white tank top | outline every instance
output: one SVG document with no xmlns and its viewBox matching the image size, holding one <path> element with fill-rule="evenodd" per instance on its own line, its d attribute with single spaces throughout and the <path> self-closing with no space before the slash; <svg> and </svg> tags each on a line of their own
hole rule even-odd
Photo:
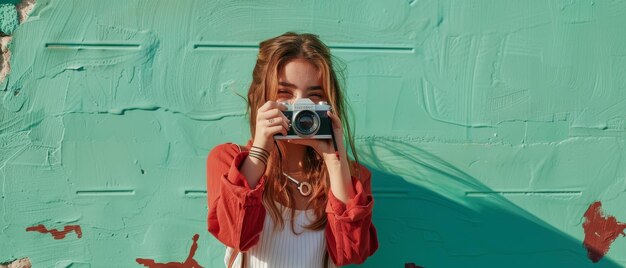
<svg viewBox="0 0 626 268">
<path fill-rule="evenodd" d="M 283 229 L 273 230 L 274 223 L 270 215 L 266 215 L 263 227 L 258 244 L 248 250 L 245 255 L 247 259 L 248 268 L 291 268 L 298 267 L 323 268 L 323 263 L 324 255 L 326 251 L 326 242 L 324 229 L 315 231 L 304 228 L 315 220 L 315 214 L 313 209 L 305 210 L 296 210 L 295 214 L 294 229 L 300 235 L 295 235 L 292 231 L 290 224 L 290 211 L 288 208 L 284 213 L 285 224 Z M 232 268 L 241 268 L 242 254 L 238 254 Z M 224 261 L 226 266 L 234 249 L 227 247 Z M 329 256 L 328 261 L 328 267 L 336 268 Z M 282 207 L 281 203 L 275 202 L 280 209 Z"/>
</svg>

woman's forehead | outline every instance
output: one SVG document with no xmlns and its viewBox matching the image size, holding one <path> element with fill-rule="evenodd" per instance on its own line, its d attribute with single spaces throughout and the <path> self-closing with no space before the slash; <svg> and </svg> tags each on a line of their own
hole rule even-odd
<svg viewBox="0 0 626 268">
<path fill-rule="evenodd" d="M 322 81 L 322 77 L 321 72 L 317 66 L 310 62 L 304 59 L 293 59 L 284 64 L 282 68 L 279 73 L 279 82 L 284 82 L 292 84 L 298 87 L 302 87 L 306 88 L 315 85 L 321 85 Z"/>
</svg>

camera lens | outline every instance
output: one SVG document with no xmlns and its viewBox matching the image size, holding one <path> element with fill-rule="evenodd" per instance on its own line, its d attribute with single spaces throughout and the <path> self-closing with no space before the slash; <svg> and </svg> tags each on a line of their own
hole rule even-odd
<svg viewBox="0 0 626 268">
<path fill-rule="evenodd" d="M 314 112 L 308 110 L 304 110 L 299 112 L 294 119 L 294 129 L 298 134 L 306 136 L 315 134 L 318 130 L 319 126 L 319 116 Z"/>
<path fill-rule="evenodd" d="M 313 118 L 309 115 L 304 115 L 299 118 L 298 122 L 301 129 L 310 129 L 313 127 L 314 123 L 314 122 Z"/>
</svg>

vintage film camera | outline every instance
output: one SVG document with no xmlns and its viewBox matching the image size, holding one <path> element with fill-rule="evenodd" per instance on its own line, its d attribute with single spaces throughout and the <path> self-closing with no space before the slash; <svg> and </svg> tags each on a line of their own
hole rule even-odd
<svg viewBox="0 0 626 268">
<path fill-rule="evenodd" d="M 291 120 L 291 126 L 288 130 L 287 135 L 278 134 L 274 136 L 274 139 L 332 139 L 332 129 L 331 120 L 326 112 L 333 109 L 325 102 L 320 102 L 316 104 L 308 98 L 303 98 L 301 99 L 297 99 L 292 105 L 286 102 L 282 102 L 283 105 L 287 106 L 287 110 L 282 112 L 286 117 Z"/>
</svg>

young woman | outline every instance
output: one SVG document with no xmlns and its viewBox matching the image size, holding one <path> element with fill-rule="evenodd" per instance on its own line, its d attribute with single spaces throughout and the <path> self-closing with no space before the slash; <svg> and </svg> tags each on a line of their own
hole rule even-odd
<svg viewBox="0 0 626 268">
<path fill-rule="evenodd" d="M 216 146 L 209 154 L 207 161 L 208 215 L 208 231 L 227 247 L 225 261 L 227 267 L 329 267 L 362 263 L 378 249 L 377 231 L 372 223 L 373 198 L 371 192 L 370 173 L 364 166 L 359 165 L 345 111 L 346 103 L 331 61 L 330 50 L 314 35 L 289 32 L 260 43 L 260 48 L 248 96 L 248 108 L 252 138 L 245 147 L 229 143 Z M 331 139 L 274 139 L 274 135 L 286 135 L 292 123 L 283 113 L 286 108 L 284 102 L 291 103 L 306 97 L 316 103 L 325 100 L 333 109 L 327 113 L 331 120 L 337 151 Z M 346 145 L 350 149 L 356 161 L 349 160 Z"/>
</svg>

